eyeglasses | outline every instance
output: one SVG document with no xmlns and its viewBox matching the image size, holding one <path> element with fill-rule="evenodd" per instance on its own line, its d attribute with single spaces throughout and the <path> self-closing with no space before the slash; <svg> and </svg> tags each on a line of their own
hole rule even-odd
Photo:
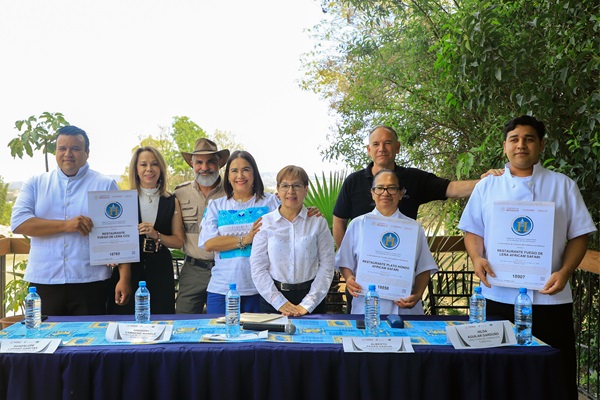
<svg viewBox="0 0 600 400">
<path fill-rule="evenodd" d="M 384 191 L 387 191 L 390 195 L 394 195 L 401 191 L 399 187 L 397 186 L 381 187 L 383 186 L 376 186 L 371 189 L 376 195 L 380 195 L 384 193 Z"/>
<path fill-rule="evenodd" d="M 296 192 L 304 188 L 304 185 L 299 183 L 296 183 L 291 185 L 287 184 L 282 184 L 278 185 L 278 187 L 281 191 L 286 192 L 291 189 L 294 192 Z"/>
</svg>

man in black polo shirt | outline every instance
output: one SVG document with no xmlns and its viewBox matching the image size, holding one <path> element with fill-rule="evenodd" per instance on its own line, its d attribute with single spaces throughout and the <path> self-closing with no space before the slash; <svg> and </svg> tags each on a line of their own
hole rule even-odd
<svg viewBox="0 0 600 400">
<path fill-rule="evenodd" d="M 438 177 L 431 173 L 414 168 L 406 168 L 395 164 L 395 158 L 400 149 L 400 144 L 397 134 L 393 128 L 386 126 L 378 126 L 370 132 L 367 150 L 372 161 L 365 169 L 354 172 L 345 179 L 335 205 L 333 213 L 333 235 L 337 248 L 341 245 L 349 220 L 372 211 L 375 207 L 370 193 L 374 174 L 383 169 L 394 170 L 398 177 L 400 183 L 406 191 L 399 204 L 399 209 L 402 214 L 416 220 L 419 206 L 425 203 L 436 200 L 445 200 L 449 198 L 465 198 L 469 196 L 478 180 L 452 181 Z M 490 174 L 498 175 L 502 174 L 503 170 L 491 170 L 480 177 Z M 351 296 L 347 296 L 349 313 L 351 308 Z"/>
</svg>

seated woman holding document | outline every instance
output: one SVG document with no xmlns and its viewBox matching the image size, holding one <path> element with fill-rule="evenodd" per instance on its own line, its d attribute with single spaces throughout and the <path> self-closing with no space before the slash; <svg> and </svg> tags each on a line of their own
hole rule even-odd
<svg viewBox="0 0 600 400">
<path fill-rule="evenodd" d="M 420 315 L 424 314 L 421 298 L 430 278 L 438 269 L 429 249 L 423 228 L 416 222 L 398 211 L 398 206 L 404 192 L 394 172 L 384 169 L 375 174 L 371 190 L 371 194 L 376 206 L 372 212 L 353 219 L 349 225 L 335 259 L 335 265 L 340 271 L 345 279 L 348 292 L 359 299 L 352 301 L 352 314 L 364 314 L 364 298 L 369 284 L 375 284 L 380 295 L 380 314 L 412 314 Z M 379 269 L 371 267 L 371 271 L 362 270 L 363 275 L 370 277 L 370 281 L 361 281 L 360 274 L 357 281 L 356 276 L 360 268 L 367 268 L 368 261 L 359 265 L 361 257 L 369 256 L 369 260 L 364 260 L 384 264 L 391 264 L 391 269 L 400 269 L 393 261 L 393 254 L 384 261 L 371 259 L 375 251 L 369 254 L 360 254 L 369 248 L 366 241 L 372 241 L 374 250 L 385 238 L 368 234 L 366 221 L 380 219 L 384 217 L 389 220 L 399 219 L 408 224 L 416 224 L 416 249 L 414 256 L 414 272 L 412 276 L 412 287 L 409 295 L 392 300 L 383 298 L 384 294 L 381 289 L 393 287 L 394 283 L 402 281 L 402 277 L 396 276 L 388 267 Z M 403 254 L 402 259 L 413 259 L 411 254 Z M 401 242 L 408 239 L 401 235 L 397 238 Z M 388 251 L 399 251 L 402 246 L 398 246 Z"/>
<path fill-rule="evenodd" d="M 282 169 L 277 176 L 277 195 L 281 203 L 279 207 L 262 218 L 262 226 L 259 232 L 255 235 L 250 259 L 252 279 L 261 296 L 260 303 L 261 312 L 281 313 L 286 316 L 298 316 L 310 313 L 325 313 L 325 304 L 324 299 L 327 294 L 333 278 L 334 270 L 334 242 L 325 218 L 310 218 L 308 210 L 303 204 L 308 188 L 308 176 L 303 168 L 291 165 Z"/>
</svg>

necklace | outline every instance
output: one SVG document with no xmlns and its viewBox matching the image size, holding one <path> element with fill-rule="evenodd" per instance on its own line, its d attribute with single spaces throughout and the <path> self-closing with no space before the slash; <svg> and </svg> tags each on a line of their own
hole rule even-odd
<svg viewBox="0 0 600 400">
<path fill-rule="evenodd" d="M 236 199 L 234 195 L 234 199 L 237 203 L 241 204 L 251 199 L 254 195 L 255 194 L 252 194 L 245 198 L 241 197 L 237 199 Z"/>
<path fill-rule="evenodd" d="M 157 198 L 158 196 L 158 188 L 152 188 L 150 189 L 142 187 L 140 188 L 142 193 L 142 194 L 146 196 L 148 200 L 149 203 L 152 203 L 154 198 Z"/>
</svg>

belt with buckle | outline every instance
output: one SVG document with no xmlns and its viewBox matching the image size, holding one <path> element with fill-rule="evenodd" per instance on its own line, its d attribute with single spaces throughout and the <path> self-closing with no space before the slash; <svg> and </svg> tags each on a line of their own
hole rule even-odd
<svg viewBox="0 0 600 400">
<path fill-rule="evenodd" d="M 315 279 L 301 283 L 295 284 L 288 283 L 284 283 L 274 280 L 274 283 L 278 290 L 283 291 L 296 291 L 305 290 L 310 288 L 314 280 Z"/>
<path fill-rule="evenodd" d="M 205 269 L 212 269 L 214 266 L 214 261 L 208 261 L 197 259 L 194 258 L 186 255 L 185 260 L 185 262 L 187 262 Z"/>
</svg>

